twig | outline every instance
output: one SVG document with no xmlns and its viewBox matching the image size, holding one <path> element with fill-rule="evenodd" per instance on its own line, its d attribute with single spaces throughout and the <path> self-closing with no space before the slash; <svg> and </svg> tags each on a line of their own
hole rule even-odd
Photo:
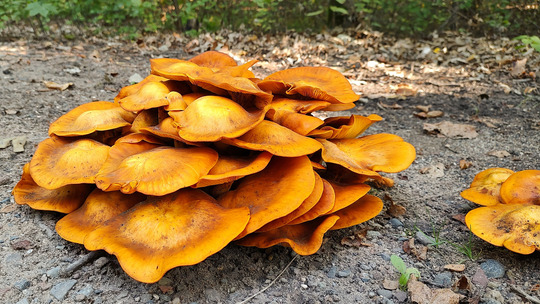
<svg viewBox="0 0 540 304">
<path fill-rule="evenodd" d="M 524 291 L 516 286 L 512 285 L 509 285 L 511 289 L 518 293 L 522 296 L 527 300 L 533 303 L 540 304 L 540 299 L 537 298 L 528 294 Z"/>
<path fill-rule="evenodd" d="M 103 255 L 103 251 L 93 251 L 83 256 L 74 262 L 70 264 L 61 270 L 60 275 L 63 276 L 68 276 L 72 273 L 80 268 L 84 265 L 92 261 L 102 255 Z"/>
<path fill-rule="evenodd" d="M 251 296 L 240 302 L 235 303 L 238 304 L 244 304 L 248 302 L 252 299 L 266 291 L 269 288 L 278 280 L 281 276 L 290 266 L 298 256 L 299 255 L 295 255 L 291 260 L 284 268 L 276 277 L 271 283 L 261 290 Z"/>
</svg>

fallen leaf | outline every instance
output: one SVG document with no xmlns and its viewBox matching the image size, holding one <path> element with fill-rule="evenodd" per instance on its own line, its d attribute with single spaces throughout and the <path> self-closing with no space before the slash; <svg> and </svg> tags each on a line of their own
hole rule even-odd
<svg viewBox="0 0 540 304">
<path fill-rule="evenodd" d="M 368 228 L 365 228 L 357 232 L 352 235 L 344 237 L 341 241 L 341 245 L 352 247 L 359 247 L 363 246 L 365 247 L 369 247 L 372 245 L 371 244 L 364 242 L 367 234 Z"/>
<path fill-rule="evenodd" d="M 414 245 L 414 239 L 409 239 L 411 240 L 407 240 L 403 242 L 402 247 L 402 248 L 405 253 L 410 254 L 411 252 L 411 245 L 410 247 L 411 241 Z"/>
<path fill-rule="evenodd" d="M 469 139 L 476 138 L 478 135 L 474 126 L 465 124 L 455 124 L 448 121 L 444 121 L 436 124 L 424 123 L 423 128 L 425 131 L 431 134 L 438 134 L 443 135 L 450 138 L 460 138 Z"/>
<path fill-rule="evenodd" d="M 433 293 L 433 295 L 431 299 L 430 298 L 430 303 L 447 304 L 458 304 L 460 301 L 464 296 L 453 292 L 453 291 L 447 288 L 443 288 L 445 289 L 436 289 Z"/>
<path fill-rule="evenodd" d="M 399 288 L 399 281 L 392 280 L 386 279 L 384 279 L 383 284 L 383 288 L 389 290 L 395 290 Z"/>
<path fill-rule="evenodd" d="M 411 85 L 407 84 L 399 84 L 397 90 L 396 88 L 395 94 L 399 95 L 400 96 L 414 96 L 416 95 L 418 90 L 412 87 Z"/>
<path fill-rule="evenodd" d="M 465 220 L 465 214 L 457 214 L 452 216 L 452 219 L 456 220 L 464 224 L 465 225 L 466 225 Z"/>
<path fill-rule="evenodd" d="M 429 112 L 429 110 L 431 106 L 431 105 L 424 106 L 422 105 L 419 105 L 415 106 L 415 108 L 423 112 L 427 112 L 425 113 Z"/>
<path fill-rule="evenodd" d="M 444 112 L 440 111 L 431 111 L 427 112 L 424 112 L 414 113 L 414 115 L 420 118 L 431 118 L 442 117 L 444 114 Z"/>
<path fill-rule="evenodd" d="M 440 304 L 458 304 L 459 302 L 464 296 L 455 293 L 451 290 L 447 288 L 439 289 L 431 289 L 426 285 L 420 282 L 415 279 L 410 279 L 407 286 L 410 294 L 410 298 L 413 303 L 424 304 L 431 304 L 435 303 Z"/>
<path fill-rule="evenodd" d="M 533 87 L 526 87 L 523 92 L 525 94 L 527 94 L 532 93 L 537 91 L 537 88 Z"/>
<path fill-rule="evenodd" d="M 465 265 L 463 264 L 448 264 L 444 266 L 444 269 L 450 270 L 452 271 L 461 272 L 465 270 Z"/>
<path fill-rule="evenodd" d="M 12 203 L 14 204 L 7 205 L 5 206 L 0 209 L 0 213 L 7 213 L 12 212 L 16 210 L 18 206 L 16 203 Z"/>
<path fill-rule="evenodd" d="M 49 81 L 43 81 L 43 82 L 48 89 L 53 89 L 63 91 L 67 89 L 71 86 L 73 85 L 73 83 L 69 83 L 59 84 L 55 82 Z"/>
<path fill-rule="evenodd" d="M 493 150 L 488 152 L 487 155 L 492 156 L 499 158 L 509 157 L 510 155 L 510 153 L 506 151 L 502 150 Z"/>
<path fill-rule="evenodd" d="M 401 109 L 404 107 L 400 105 L 396 103 L 395 103 L 391 105 L 386 104 L 380 101 L 379 100 L 379 105 L 384 108 L 389 109 Z"/>
<path fill-rule="evenodd" d="M 514 77 L 517 77 L 521 75 L 525 72 L 525 67 L 527 60 L 527 58 L 526 58 L 519 60 L 515 61 L 513 66 L 510 72 L 510 75 Z"/>
<path fill-rule="evenodd" d="M 19 240 L 12 243 L 11 246 L 14 250 L 27 250 L 32 248 L 35 246 L 28 240 Z"/>
<path fill-rule="evenodd" d="M 473 163 L 470 161 L 463 159 L 462 158 L 459 162 L 459 166 L 461 170 L 467 169 L 471 167 L 472 165 L 473 167 Z"/>
<path fill-rule="evenodd" d="M 173 287 L 168 285 L 161 285 L 163 286 L 159 286 L 159 289 L 164 293 L 172 293 L 173 291 Z"/>
<path fill-rule="evenodd" d="M 390 205 L 387 211 L 388 214 L 393 217 L 399 217 L 405 214 L 406 212 L 406 208 L 400 205 L 396 204 L 395 203 L 391 197 L 387 194 L 385 194 L 384 197 L 384 199 L 389 201 L 390 203 Z"/>
</svg>

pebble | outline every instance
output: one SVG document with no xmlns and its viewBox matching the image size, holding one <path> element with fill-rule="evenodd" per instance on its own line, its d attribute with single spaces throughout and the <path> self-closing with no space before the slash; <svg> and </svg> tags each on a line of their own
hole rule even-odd
<svg viewBox="0 0 540 304">
<path fill-rule="evenodd" d="M 451 273 L 447 272 L 443 272 L 436 275 L 433 281 L 433 284 L 440 287 L 450 287 L 452 284 L 452 277 Z"/>
<path fill-rule="evenodd" d="M 220 293 L 215 289 L 209 288 L 204 290 L 204 294 L 206 299 L 210 302 L 220 302 Z"/>
<path fill-rule="evenodd" d="M 392 292 L 388 290 L 382 289 L 378 289 L 377 291 L 377 295 L 378 294 L 383 297 L 388 299 L 392 297 Z"/>
<path fill-rule="evenodd" d="M 169 47 L 167 45 L 163 45 L 161 46 L 157 49 L 161 52 L 165 52 L 169 50 Z"/>
<path fill-rule="evenodd" d="M 100 257 L 94 262 L 94 266 L 98 268 L 102 268 L 103 267 L 109 262 L 109 258 L 107 257 Z"/>
<path fill-rule="evenodd" d="M 380 237 L 382 235 L 379 231 L 369 230 L 368 232 L 367 230 L 366 237 L 368 239 L 374 239 Z"/>
<path fill-rule="evenodd" d="M 380 254 L 380 255 L 382 259 L 386 261 L 390 261 L 391 260 L 390 255 L 383 253 Z"/>
<path fill-rule="evenodd" d="M 92 286 L 85 286 L 85 287 L 79 290 L 77 294 L 78 294 L 82 295 L 86 297 L 90 297 L 94 292 L 94 290 Z"/>
<path fill-rule="evenodd" d="M 336 275 L 337 277 L 342 278 L 349 277 L 351 275 L 351 271 L 349 270 L 341 270 L 336 273 Z"/>
<path fill-rule="evenodd" d="M 492 303 L 494 304 L 499 303 L 503 303 L 505 302 L 505 298 L 502 295 L 498 290 L 488 289 L 483 296 L 483 298 L 485 301 L 485 303 Z"/>
<path fill-rule="evenodd" d="M 424 245 L 429 245 L 435 243 L 435 240 L 424 233 L 420 231 L 417 231 L 415 237 L 417 241 Z"/>
<path fill-rule="evenodd" d="M 59 277 L 60 272 L 62 267 L 58 266 L 47 271 L 46 273 L 49 278 L 55 278 Z"/>
<path fill-rule="evenodd" d="M 50 291 L 51 295 L 57 299 L 57 300 L 62 301 L 65 297 L 69 291 L 77 282 L 77 281 L 72 279 L 68 279 L 53 286 Z"/>
<path fill-rule="evenodd" d="M 374 297 L 376 294 L 374 292 L 370 291 L 368 294 L 369 297 Z"/>
<path fill-rule="evenodd" d="M 23 298 L 16 303 L 17 304 L 28 304 L 30 303 L 28 299 L 29 298 Z"/>
<path fill-rule="evenodd" d="M 138 83 L 144 79 L 137 73 L 136 73 L 132 75 L 131 75 L 128 80 L 129 83 Z"/>
<path fill-rule="evenodd" d="M 6 256 L 4 259 L 5 263 L 11 266 L 13 266 L 21 264 L 22 262 L 23 257 L 21 253 L 17 252 L 15 252 L 7 255 Z"/>
<path fill-rule="evenodd" d="M 14 287 L 21 291 L 22 291 L 30 287 L 31 283 L 30 281 L 26 279 L 22 279 L 14 284 Z"/>
<path fill-rule="evenodd" d="M 337 268 L 334 266 L 332 266 L 327 273 L 327 277 L 330 278 L 335 278 L 336 276 Z"/>
<path fill-rule="evenodd" d="M 394 228 L 403 227 L 403 223 L 398 219 L 397 218 L 393 218 L 389 220 L 390 225 Z"/>
<path fill-rule="evenodd" d="M 505 272 L 505 268 L 501 263 L 496 260 L 490 259 L 488 259 L 480 265 L 480 266 L 488 278 L 501 278 L 504 276 Z"/>
<path fill-rule="evenodd" d="M 402 303 L 406 301 L 408 296 L 407 292 L 400 290 L 395 290 L 393 294 L 395 296 L 399 303 Z"/>
</svg>

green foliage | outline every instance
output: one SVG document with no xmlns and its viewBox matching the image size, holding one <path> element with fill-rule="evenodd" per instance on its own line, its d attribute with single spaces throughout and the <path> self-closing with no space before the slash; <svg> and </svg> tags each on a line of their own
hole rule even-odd
<svg viewBox="0 0 540 304">
<path fill-rule="evenodd" d="M 521 36 L 515 37 L 514 40 L 518 40 L 522 42 L 525 46 L 529 46 L 536 50 L 536 51 L 540 52 L 540 39 L 538 36 L 534 36 L 522 35 Z"/>
<path fill-rule="evenodd" d="M 405 289 L 409 280 L 411 275 L 413 275 L 417 278 L 420 278 L 420 273 L 418 269 L 411 267 L 406 267 L 405 263 L 404 262 L 399 256 L 395 255 L 391 255 L 391 262 L 392 264 L 401 275 L 399 279 L 399 284 L 401 289 Z"/>
<path fill-rule="evenodd" d="M 75 26 L 83 31 L 94 30 L 96 34 L 127 34 L 130 38 L 146 32 L 167 31 L 180 31 L 194 36 L 202 32 L 212 32 L 224 28 L 272 33 L 292 30 L 318 32 L 324 29 L 337 26 L 348 27 L 363 26 L 398 36 L 424 36 L 435 30 L 464 30 L 477 33 L 511 33 L 530 34 L 537 33 L 540 19 L 538 1 L 518 0 L 301 0 L 295 1 L 279 0 L 68 0 L 1 0 L 0 5 L 0 31 L 7 32 L 13 27 L 33 26 L 35 33 L 39 28 L 43 33 L 53 26 L 61 29 L 63 25 Z M 531 40 L 534 36 L 520 36 L 523 43 L 537 48 L 538 44 Z"/>
</svg>

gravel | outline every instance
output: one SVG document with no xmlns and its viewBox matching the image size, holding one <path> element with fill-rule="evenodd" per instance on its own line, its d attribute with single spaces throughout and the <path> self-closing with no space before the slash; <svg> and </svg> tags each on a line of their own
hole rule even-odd
<svg viewBox="0 0 540 304">
<path fill-rule="evenodd" d="M 493 259 L 489 259 L 484 262 L 480 264 L 480 266 L 488 278 L 502 278 L 504 275 L 506 271 L 505 267 L 498 261 Z"/>
<path fill-rule="evenodd" d="M 77 282 L 77 280 L 69 279 L 68 279 L 53 286 L 50 291 L 51 295 L 57 299 L 57 300 L 62 301 L 70 290 Z"/>
</svg>

